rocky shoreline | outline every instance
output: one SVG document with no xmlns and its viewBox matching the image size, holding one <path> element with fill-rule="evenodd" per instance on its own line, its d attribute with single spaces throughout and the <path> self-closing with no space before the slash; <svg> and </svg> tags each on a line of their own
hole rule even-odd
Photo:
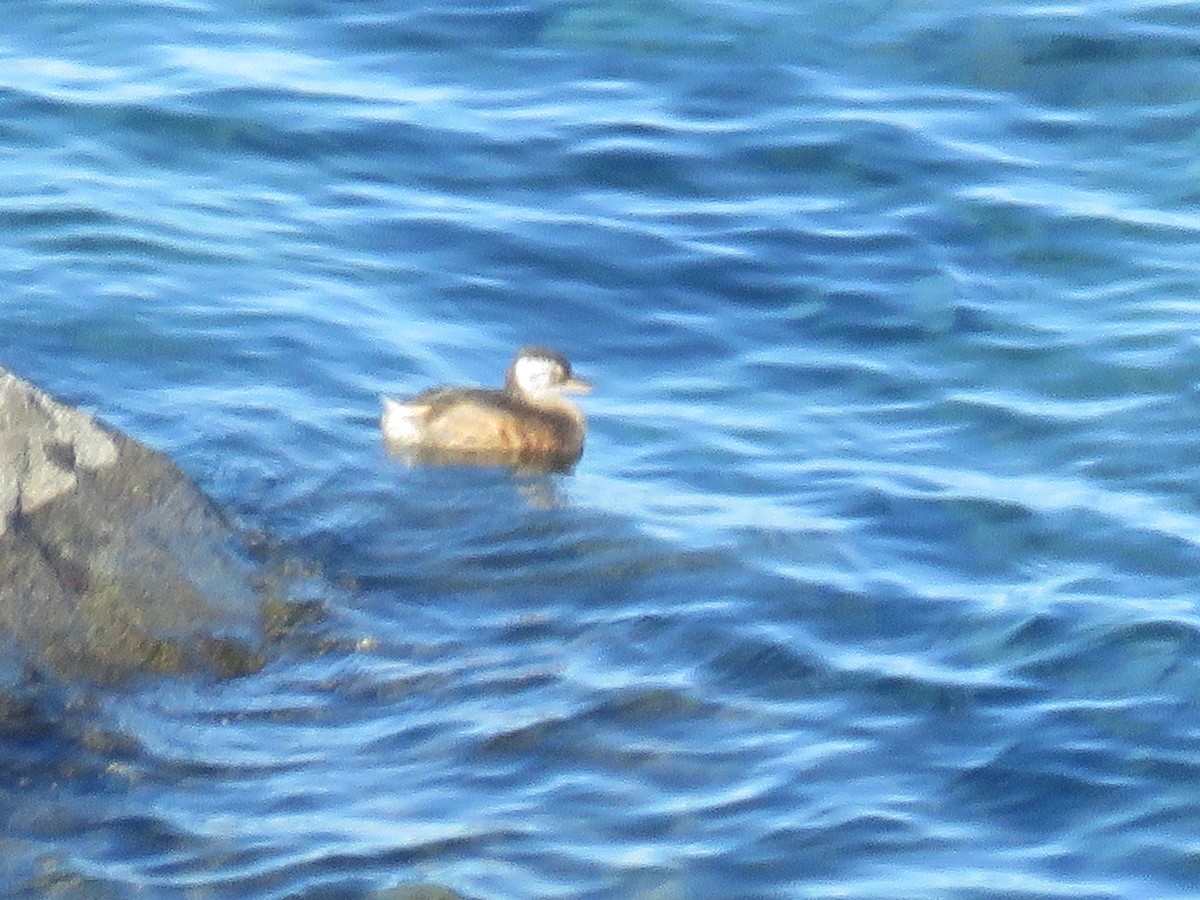
<svg viewBox="0 0 1200 900">
<path fill-rule="evenodd" d="M 224 677 L 252 671 L 262 666 L 263 635 L 281 615 L 281 600 L 267 591 L 258 565 L 246 551 L 245 538 L 173 462 L 0 368 L 0 638 L 11 639 L 22 652 L 25 665 L 63 677 L 108 682 L 147 672 L 209 671 Z"/>
</svg>

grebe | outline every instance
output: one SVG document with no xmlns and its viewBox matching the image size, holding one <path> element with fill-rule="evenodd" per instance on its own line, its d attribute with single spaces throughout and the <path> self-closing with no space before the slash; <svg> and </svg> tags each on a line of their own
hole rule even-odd
<svg viewBox="0 0 1200 900">
<path fill-rule="evenodd" d="M 570 364 L 562 354 L 538 346 L 521 348 L 507 371 L 503 389 L 440 387 L 428 390 L 404 402 L 383 396 L 382 432 L 390 445 L 427 459 L 462 462 L 531 464 L 555 468 L 570 467 L 582 453 L 585 430 L 584 414 L 564 394 L 590 392 L 591 384 L 573 375 Z"/>
</svg>

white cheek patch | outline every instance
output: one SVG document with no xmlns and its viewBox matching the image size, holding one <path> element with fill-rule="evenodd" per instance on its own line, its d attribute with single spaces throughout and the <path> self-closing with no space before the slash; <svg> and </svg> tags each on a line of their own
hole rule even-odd
<svg viewBox="0 0 1200 900">
<path fill-rule="evenodd" d="M 521 357 L 515 363 L 514 373 L 517 384 L 526 390 L 537 391 L 545 389 L 550 384 L 550 377 L 549 364 L 544 360 L 531 357 Z"/>
</svg>

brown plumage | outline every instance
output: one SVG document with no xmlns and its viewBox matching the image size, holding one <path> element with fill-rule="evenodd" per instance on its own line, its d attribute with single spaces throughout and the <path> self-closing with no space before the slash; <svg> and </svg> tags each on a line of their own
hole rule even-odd
<svg viewBox="0 0 1200 900">
<path fill-rule="evenodd" d="M 383 397 L 384 411 L 380 424 L 388 444 L 422 460 L 488 464 L 501 463 L 542 465 L 552 468 L 569 466 L 581 455 L 586 425 L 581 411 L 563 395 L 590 391 L 588 383 L 572 375 L 570 364 L 563 355 L 542 348 L 528 347 L 521 350 L 508 370 L 504 389 L 458 388 L 433 388 L 403 402 Z"/>
</svg>

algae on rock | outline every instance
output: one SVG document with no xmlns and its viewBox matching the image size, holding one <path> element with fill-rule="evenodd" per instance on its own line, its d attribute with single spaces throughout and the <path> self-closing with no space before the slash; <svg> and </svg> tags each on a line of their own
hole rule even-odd
<svg viewBox="0 0 1200 900">
<path fill-rule="evenodd" d="M 258 649 L 263 613 L 255 566 L 243 549 L 241 534 L 170 460 L 98 422 L 86 413 L 55 401 L 31 385 L 0 368 L 0 631 L 15 640 L 35 667 L 45 667 L 65 676 L 108 681 L 143 672 L 170 672 L 199 667 L 223 676 L 252 671 L 263 663 Z M 273 608 L 266 618 L 280 617 Z"/>
</svg>

